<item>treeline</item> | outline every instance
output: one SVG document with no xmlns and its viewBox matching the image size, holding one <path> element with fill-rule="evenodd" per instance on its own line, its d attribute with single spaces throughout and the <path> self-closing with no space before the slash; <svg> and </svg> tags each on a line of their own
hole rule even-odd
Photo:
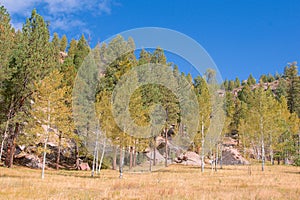
<svg viewBox="0 0 300 200">
<path fill-rule="evenodd" d="M 93 169 L 101 168 L 102 159 L 98 160 L 100 145 L 103 153 L 108 142 L 113 147 L 112 168 L 116 170 L 117 160 L 119 154 L 119 164 L 124 162 L 125 151 L 129 154 L 129 163 L 130 169 L 136 165 L 136 157 L 138 152 L 144 152 L 147 148 L 156 149 L 154 140 L 155 136 L 166 134 L 170 125 L 175 125 L 175 134 L 192 134 L 194 138 L 190 145 L 190 149 L 200 154 L 203 161 L 205 156 L 210 155 L 218 156 L 217 152 L 222 148 L 221 142 L 224 135 L 230 135 L 237 138 L 241 149 L 246 157 L 253 155 L 255 159 L 260 159 L 264 163 L 267 158 L 273 163 L 274 159 L 287 161 L 290 160 L 299 165 L 300 145 L 299 119 L 300 111 L 300 80 L 295 63 L 287 66 L 284 73 L 273 79 L 279 80 L 279 86 L 274 90 L 263 88 L 263 82 L 270 82 L 274 80 L 269 76 L 263 77 L 256 89 L 251 86 L 257 83 L 251 75 L 247 82 L 241 83 L 238 78 L 234 81 L 225 81 L 221 86 L 216 83 L 214 70 L 208 70 L 203 77 L 199 76 L 194 78 L 189 74 L 180 73 L 177 66 L 167 62 L 163 49 L 157 48 L 152 53 L 142 49 L 137 59 L 133 39 L 124 40 L 121 36 L 117 36 L 110 43 L 99 45 L 91 49 L 83 34 L 78 41 L 73 39 L 69 42 L 65 35 L 60 38 L 56 33 L 50 41 L 49 24 L 34 10 L 23 26 L 22 30 L 15 31 L 11 25 L 9 15 L 5 8 L 0 7 L 0 103 L 1 157 L 5 154 L 5 166 L 12 167 L 17 145 L 36 146 L 34 153 L 42 157 L 45 166 L 47 150 L 49 141 L 54 141 L 58 144 L 55 158 L 56 168 L 59 168 L 61 161 L 64 149 L 71 148 L 72 152 L 70 156 L 74 162 L 75 168 L 79 168 L 79 158 L 93 160 Z M 182 117 L 179 99 L 167 88 L 161 85 L 150 84 L 142 86 L 133 92 L 130 98 L 129 109 L 131 117 L 135 123 L 141 126 L 148 125 L 151 121 L 150 113 L 155 105 L 160 104 L 167 113 L 167 118 L 162 120 L 165 127 L 148 138 L 136 137 L 127 133 L 126 128 L 120 129 L 115 121 L 112 109 L 113 92 L 122 76 L 137 66 L 152 64 L 161 65 L 165 72 L 172 73 L 174 77 L 178 77 L 176 84 L 185 89 L 188 88 L 194 91 L 199 105 L 198 115 L 199 125 L 195 133 L 189 133 L 189 128 Z M 90 94 L 89 85 L 84 81 L 79 81 L 75 84 L 80 66 L 90 64 L 98 73 L 92 73 L 88 80 L 97 81 L 94 94 Z M 221 131 L 212 124 L 220 105 L 222 110 L 226 113 L 225 126 Z M 84 100 L 73 98 L 73 87 L 79 87 L 78 92 L 87 96 Z M 225 98 L 211 92 L 224 87 L 226 91 Z M 85 63 L 88 55 L 101 62 L 93 63 Z M 125 52 L 112 61 L 112 52 Z M 235 88 L 243 86 L 236 96 L 231 91 Z M 77 108 L 83 108 L 73 114 L 73 106 L 80 102 Z M 91 104 L 95 104 L 96 113 L 89 109 Z M 215 132 L 214 141 L 210 137 L 211 131 Z M 132 79 L 133 83 L 142 77 L 137 76 Z M 121 113 L 123 107 L 119 106 L 116 111 Z M 103 72 L 101 67 L 103 63 L 107 66 Z M 91 118 L 97 118 L 97 123 L 93 122 Z M 125 125 L 128 118 L 124 117 Z"/>
<path fill-rule="evenodd" d="M 249 78 L 240 85 L 240 81 L 225 81 L 222 86 L 226 89 L 226 102 L 227 124 L 227 132 L 235 136 L 238 140 L 240 148 L 246 157 L 250 157 L 249 153 L 256 159 L 260 159 L 264 162 L 267 158 L 273 165 L 276 158 L 278 163 L 282 160 L 287 164 L 292 161 L 299 166 L 300 144 L 299 122 L 300 110 L 300 79 L 297 68 L 296 63 L 290 63 L 286 66 L 282 75 L 276 74 L 275 77 L 271 75 L 262 75 L 259 80 L 259 84 L 250 74 Z M 236 87 L 240 88 L 236 92 L 232 92 Z"/>
</svg>

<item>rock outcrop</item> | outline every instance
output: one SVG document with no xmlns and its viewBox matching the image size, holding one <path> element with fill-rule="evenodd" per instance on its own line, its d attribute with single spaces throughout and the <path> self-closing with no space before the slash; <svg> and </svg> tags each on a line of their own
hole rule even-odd
<svg viewBox="0 0 300 200">
<path fill-rule="evenodd" d="M 248 160 L 247 160 L 239 153 L 237 149 L 230 147 L 225 147 L 222 152 L 222 164 L 227 165 L 240 165 L 238 164 L 246 165 L 250 164 Z"/>
<path fill-rule="evenodd" d="M 200 155 L 197 154 L 197 153 L 190 151 L 186 151 L 188 152 L 183 153 L 175 159 L 176 164 L 177 163 L 180 163 L 185 165 L 196 166 L 201 166 L 201 159 Z"/>
<path fill-rule="evenodd" d="M 90 164 L 86 163 L 82 162 L 84 163 L 79 164 L 79 170 L 89 171 L 90 169 L 89 165 Z"/>
<path fill-rule="evenodd" d="M 42 160 L 37 156 L 33 154 L 29 154 L 24 152 L 21 152 L 21 153 L 15 156 L 15 162 L 20 165 L 25 166 L 32 168 L 37 168 L 41 169 L 42 167 Z"/>
</svg>

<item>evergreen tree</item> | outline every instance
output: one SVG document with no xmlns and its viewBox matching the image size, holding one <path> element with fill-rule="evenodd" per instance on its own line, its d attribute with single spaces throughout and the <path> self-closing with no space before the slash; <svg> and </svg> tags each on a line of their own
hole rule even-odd
<svg viewBox="0 0 300 200">
<path fill-rule="evenodd" d="M 148 63 L 150 63 L 151 55 L 150 53 L 143 49 L 142 49 L 139 55 L 138 64 L 141 65 Z"/>
<path fill-rule="evenodd" d="M 5 105 L 11 105 L 11 109 L 7 108 L 10 106 L 6 107 L 15 120 L 14 128 L 10 129 L 9 135 L 10 137 L 8 143 L 8 155 L 6 158 L 6 164 L 9 168 L 13 163 L 13 157 L 18 136 L 23 125 L 25 116 L 24 115 L 30 107 L 29 98 L 32 94 L 34 90 L 34 82 L 43 78 L 54 68 L 55 62 L 51 45 L 49 41 L 49 33 L 48 26 L 40 15 L 34 9 L 30 18 L 26 20 L 26 22 L 22 29 L 22 33 L 17 34 L 15 42 L 16 46 L 15 50 L 13 52 L 12 60 L 9 67 L 13 70 L 11 78 L 4 81 L 5 87 L 4 93 L 6 101 L 11 103 Z"/>
<path fill-rule="evenodd" d="M 68 44 L 68 41 L 66 35 L 63 35 L 60 41 L 60 45 L 58 46 L 60 46 L 60 50 L 61 52 L 65 52 Z"/>
<path fill-rule="evenodd" d="M 77 44 L 77 45 L 74 55 L 74 63 L 77 70 L 79 69 L 79 68 L 83 62 L 86 56 L 89 54 L 90 50 L 89 46 L 84 36 L 85 35 L 82 35 Z M 70 49 L 69 50 L 70 52 Z"/>
<path fill-rule="evenodd" d="M 241 83 L 238 77 L 236 77 L 234 84 L 235 88 L 239 88 L 241 85 Z"/>
<path fill-rule="evenodd" d="M 151 56 L 151 58 L 150 62 L 155 64 L 159 64 L 166 65 L 167 63 L 166 57 L 165 57 L 163 49 L 162 50 L 159 46 L 158 49 L 157 47 Z"/>
<path fill-rule="evenodd" d="M 1 145 L 0 162 L 2 157 L 4 142 L 6 141 L 8 134 L 7 134 L 10 122 L 11 117 L 11 101 L 6 99 L 5 89 L 8 85 L 5 85 L 6 80 L 10 79 L 13 71 L 9 66 L 12 56 L 12 52 L 15 47 L 14 40 L 14 31 L 10 23 L 10 17 L 6 9 L 2 5 L 0 8 L 0 105 L 1 103 L 0 112 L 0 130 L 3 135 L 1 135 Z"/>
<path fill-rule="evenodd" d="M 74 62 L 75 64 L 74 57 L 75 59 L 75 54 L 77 50 L 77 41 L 74 39 L 72 39 L 69 45 L 68 50 L 68 55 L 64 63 L 65 63 L 70 66 L 70 65 L 74 65 L 75 68 Z"/>
<path fill-rule="evenodd" d="M 228 91 L 232 91 L 235 87 L 235 82 L 232 80 L 230 80 L 228 86 Z"/>
<path fill-rule="evenodd" d="M 296 62 L 292 63 L 291 63 L 285 68 L 284 73 L 284 75 L 288 80 L 287 98 L 288 102 L 288 107 L 291 113 L 296 112 L 299 117 L 300 115 L 300 77 L 298 74 L 298 70 L 296 64 Z"/>
<path fill-rule="evenodd" d="M 52 47 L 54 52 L 52 53 L 54 54 L 57 67 L 59 67 L 60 63 L 60 41 L 59 37 L 57 33 L 54 33 L 52 40 Z"/>
<path fill-rule="evenodd" d="M 256 84 L 256 80 L 255 79 L 252 75 L 253 74 L 250 74 L 247 80 L 247 84 L 249 85 L 253 85 Z"/>
</svg>

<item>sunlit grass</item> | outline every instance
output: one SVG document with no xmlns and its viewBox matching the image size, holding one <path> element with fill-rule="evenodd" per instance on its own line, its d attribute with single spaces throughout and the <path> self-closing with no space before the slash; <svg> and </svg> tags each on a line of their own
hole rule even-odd
<svg viewBox="0 0 300 200">
<path fill-rule="evenodd" d="M 260 172 L 261 168 L 258 164 L 251 167 L 251 174 L 250 176 L 248 166 L 225 166 L 224 169 L 212 172 L 208 167 L 202 175 L 199 168 L 183 166 L 171 166 L 152 173 L 124 173 L 124 178 L 119 180 L 118 171 L 106 170 L 101 171 L 101 174 L 93 178 L 90 177 L 90 172 L 78 171 L 62 171 L 47 170 L 44 181 L 41 178 L 40 170 L 35 170 L 22 167 L 16 167 L 12 169 L 0 167 L 0 199 L 300 199 L 300 168 L 291 166 L 267 166 L 265 172 Z"/>
</svg>

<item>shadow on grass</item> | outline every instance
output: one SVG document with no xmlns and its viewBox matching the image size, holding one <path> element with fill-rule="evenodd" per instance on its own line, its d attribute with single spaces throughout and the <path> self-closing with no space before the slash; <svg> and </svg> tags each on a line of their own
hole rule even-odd
<svg viewBox="0 0 300 200">
<path fill-rule="evenodd" d="M 300 170 L 299 172 L 291 171 L 284 171 L 284 173 L 293 174 L 295 174 L 300 175 Z"/>
<path fill-rule="evenodd" d="M 0 178 L 24 178 L 23 174 L 22 176 L 20 175 L 14 175 L 2 174 L 4 175 L 0 175 Z M 25 178 L 26 178 L 26 177 L 25 176 Z"/>
</svg>

